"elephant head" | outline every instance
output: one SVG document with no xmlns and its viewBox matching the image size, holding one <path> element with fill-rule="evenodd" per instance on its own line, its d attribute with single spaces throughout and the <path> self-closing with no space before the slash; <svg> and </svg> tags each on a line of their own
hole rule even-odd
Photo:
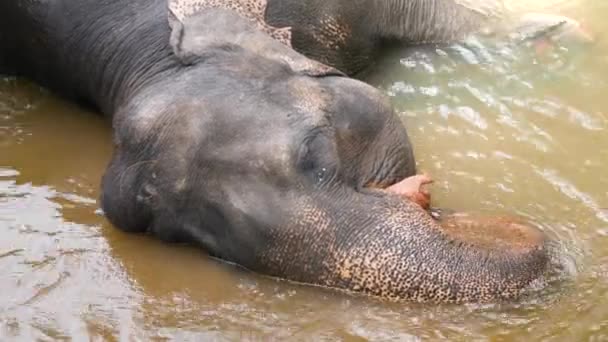
<svg viewBox="0 0 608 342">
<path fill-rule="evenodd" d="M 147 231 L 167 241 L 195 242 L 211 255 L 262 274 L 299 282 L 363 293 L 388 299 L 447 302 L 465 302 L 515 298 L 543 273 L 547 262 L 544 235 L 528 225 L 502 225 L 488 231 L 497 238 L 483 238 L 453 229 L 444 229 L 420 206 L 383 189 L 415 174 L 415 162 L 408 134 L 385 96 L 369 85 L 344 76 L 335 69 L 310 60 L 260 30 L 251 20 L 228 9 L 199 7 L 187 15 L 171 14 L 173 57 L 181 62 L 179 69 L 141 90 L 114 115 L 116 152 L 104 177 L 102 203 L 107 217 L 117 228 L 137 232 Z"/>
</svg>

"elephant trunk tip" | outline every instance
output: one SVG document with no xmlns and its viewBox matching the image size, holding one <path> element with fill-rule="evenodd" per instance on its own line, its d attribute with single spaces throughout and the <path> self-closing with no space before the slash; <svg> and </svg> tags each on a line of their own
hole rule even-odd
<svg viewBox="0 0 608 342">
<path fill-rule="evenodd" d="M 468 257 L 460 259 L 463 264 L 450 264 L 457 270 L 464 271 L 459 275 L 453 274 L 462 291 L 457 301 L 479 301 L 512 300 L 532 291 L 536 282 L 542 283 L 551 267 L 551 252 L 552 240 L 541 229 L 521 218 L 512 216 L 486 216 L 468 213 L 455 213 L 441 218 L 438 229 Z M 477 284 L 477 290 L 466 290 L 467 286 L 463 287 L 463 283 Z"/>
</svg>

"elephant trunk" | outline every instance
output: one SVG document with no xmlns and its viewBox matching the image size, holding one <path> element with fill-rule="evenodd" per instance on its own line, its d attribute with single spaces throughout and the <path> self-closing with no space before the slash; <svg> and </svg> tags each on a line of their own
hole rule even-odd
<svg viewBox="0 0 608 342">
<path fill-rule="evenodd" d="M 379 37 L 396 40 L 403 42 L 416 44 L 433 43 L 444 43 L 459 40 L 476 31 L 480 30 L 490 17 L 501 16 L 502 8 L 497 1 L 491 1 L 480 5 L 477 1 L 474 8 L 467 0 L 370 0 L 372 9 L 367 12 L 369 22 L 374 23 Z"/>
<path fill-rule="evenodd" d="M 545 236 L 539 231 L 525 224 L 496 220 L 482 230 L 475 224 L 446 224 L 442 227 L 416 204 L 402 200 L 395 196 L 372 192 L 368 194 L 358 193 L 340 196 L 343 200 L 332 197 L 303 200 L 298 205 L 298 214 L 292 216 L 289 224 L 276 232 L 258 262 L 264 266 L 264 273 L 297 281 L 362 293 L 391 300 L 462 303 L 513 299 L 521 294 L 531 282 L 542 275 L 548 264 Z"/>
</svg>

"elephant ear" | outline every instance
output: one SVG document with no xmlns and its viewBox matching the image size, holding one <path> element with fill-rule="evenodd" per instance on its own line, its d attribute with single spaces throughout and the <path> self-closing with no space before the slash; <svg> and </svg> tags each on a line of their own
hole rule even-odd
<svg viewBox="0 0 608 342">
<path fill-rule="evenodd" d="M 344 76 L 344 74 L 336 69 L 319 62 L 309 59 L 291 48 L 291 27 L 276 28 L 267 24 L 264 18 L 266 6 L 266 0 L 169 0 L 169 24 L 172 30 L 170 43 L 176 56 L 185 64 L 193 64 L 212 49 L 221 47 L 236 46 L 256 54 L 287 65 L 296 73 L 315 77 L 319 76 L 336 75 Z"/>
<path fill-rule="evenodd" d="M 276 40 L 290 47 L 291 47 L 291 27 L 278 28 L 268 25 L 265 20 L 265 15 L 267 4 L 267 0 L 169 0 L 169 9 L 178 20 L 182 20 L 187 17 L 195 15 L 199 12 L 210 9 L 221 9 L 230 10 L 242 17 L 248 19 L 260 30 Z"/>
</svg>

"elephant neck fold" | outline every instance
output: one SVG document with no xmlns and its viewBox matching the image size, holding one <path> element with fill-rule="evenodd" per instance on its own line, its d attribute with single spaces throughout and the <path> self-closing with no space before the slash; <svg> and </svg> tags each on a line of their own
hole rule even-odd
<svg viewBox="0 0 608 342">
<path fill-rule="evenodd" d="M 67 98 L 93 107 L 111 117 L 117 109 L 135 93 L 174 72 L 178 63 L 169 46 L 170 29 L 166 20 L 167 12 L 164 0 L 134 1 L 126 9 L 124 1 L 106 0 L 104 6 L 96 5 L 97 0 L 85 0 L 75 1 L 57 0 L 48 2 L 34 2 L 25 6 L 19 1 L 1 2 L 0 11 L 14 13 L 14 18 L 0 24 L 0 30 L 19 32 L 28 39 L 12 38 L 8 40 L 9 49 L 4 53 L 15 63 L 12 67 L 17 74 L 31 79 Z M 8 39 L 0 36 L 0 43 Z"/>
<path fill-rule="evenodd" d="M 166 7 L 155 4 L 164 0 L 154 0 L 149 2 L 138 2 L 133 4 L 130 11 L 118 10 L 101 14 L 77 17 L 71 23 L 75 34 L 68 36 L 65 53 L 70 57 L 64 67 L 73 69 L 72 85 L 79 95 L 91 102 L 106 115 L 110 116 L 129 99 L 144 88 L 153 84 L 178 70 L 178 63 L 173 55 L 169 45 L 170 32 L 166 18 Z M 115 12 L 129 18 L 114 18 Z M 113 1 L 118 6 L 125 2 Z M 149 21 L 156 21 L 152 25 Z"/>
</svg>

